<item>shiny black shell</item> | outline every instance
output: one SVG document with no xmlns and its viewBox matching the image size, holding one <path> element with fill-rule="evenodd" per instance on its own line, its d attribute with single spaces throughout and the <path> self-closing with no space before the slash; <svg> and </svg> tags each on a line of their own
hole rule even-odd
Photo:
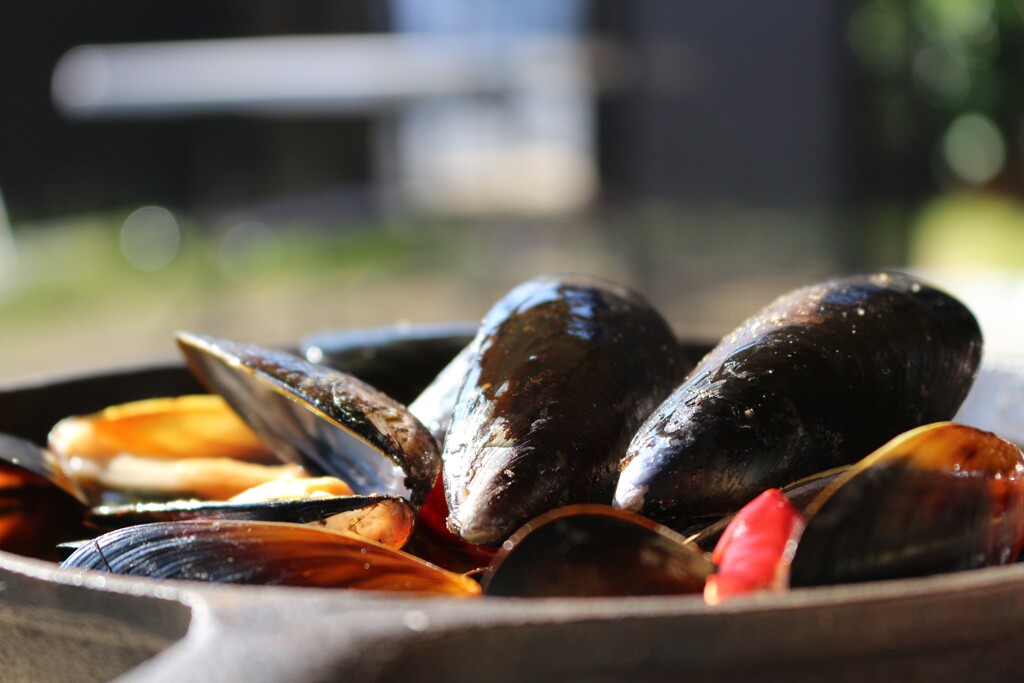
<svg viewBox="0 0 1024 683">
<path fill-rule="evenodd" d="M 712 568 L 711 562 L 701 550 L 667 528 L 635 514 L 601 505 L 575 505 L 548 512 L 527 524 L 506 541 L 482 579 L 485 595 L 511 597 L 574 597 L 664 595 L 700 593 Z"/>
<path fill-rule="evenodd" d="M 438 568 L 410 555 L 356 536 L 300 525 L 272 522 L 229 520 L 192 520 L 138 525 L 112 531 L 81 545 L 60 566 L 66 570 L 85 569 L 152 578 L 258 585 L 278 585 L 474 595 L 480 588 L 471 580 Z"/>
<path fill-rule="evenodd" d="M 308 470 L 341 478 L 358 494 L 383 494 L 403 496 L 418 507 L 432 488 L 441 465 L 437 445 L 429 431 L 398 402 L 349 374 L 314 364 L 292 354 L 228 340 L 181 332 L 176 339 L 190 369 L 211 391 L 218 392 L 280 458 L 303 465 Z"/>
<path fill-rule="evenodd" d="M 921 424 L 951 419 L 967 394 L 979 367 L 982 339 L 976 320 L 962 303 L 906 274 L 887 273 L 832 280 L 796 291 L 775 301 L 725 338 L 651 416 L 630 444 L 615 496 L 615 505 L 638 511 L 680 529 L 700 518 L 717 517 L 735 510 L 767 488 L 781 486 L 804 476 L 859 460 L 896 435 Z"/>
<path fill-rule="evenodd" d="M 487 315 L 473 344 L 476 351 L 452 416 L 442 456 L 446 495 L 451 513 L 448 526 L 472 543 L 499 543 L 523 523 L 548 510 L 572 503 L 611 501 L 619 462 L 634 431 L 682 376 L 679 344 L 665 321 L 643 298 L 627 289 L 582 276 L 544 276 L 524 283 L 505 296 Z"/>
<path fill-rule="evenodd" d="M 924 426 L 897 437 L 860 462 L 816 497 L 809 507 L 807 524 L 800 538 L 789 570 L 792 587 L 845 583 L 920 576 L 1010 563 L 1018 556 L 1024 543 L 1024 456 L 1018 447 L 992 433 L 950 422 Z"/>
</svg>

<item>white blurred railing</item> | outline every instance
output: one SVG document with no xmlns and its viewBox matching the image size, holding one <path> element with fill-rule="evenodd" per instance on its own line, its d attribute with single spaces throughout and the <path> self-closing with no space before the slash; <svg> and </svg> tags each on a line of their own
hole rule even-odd
<svg viewBox="0 0 1024 683">
<path fill-rule="evenodd" d="M 64 55 L 54 69 L 51 86 L 54 104 L 70 118 L 93 119 L 197 116 L 216 114 L 317 116 L 360 115 L 375 119 L 375 186 L 385 206 L 401 205 L 448 213 L 558 213 L 581 208 L 595 195 L 597 182 L 592 102 L 597 88 L 590 57 L 607 49 L 573 35 L 530 33 L 498 44 L 487 33 L 397 33 L 374 35 L 275 37 L 134 44 L 78 46 Z"/>
<path fill-rule="evenodd" d="M 57 63 L 51 81 L 52 98 L 61 111 L 70 117 L 171 116 L 234 112 L 249 114 L 370 112 L 404 103 L 456 96 L 499 94 L 520 91 L 556 92 L 591 88 L 583 45 L 577 40 L 555 37 L 525 38 L 502 52 L 501 61 L 479 58 L 487 38 L 462 35 L 457 37 L 407 34 L 274 37 L 109 45 L 81 45 L 67 52 Z"/>
</svg>

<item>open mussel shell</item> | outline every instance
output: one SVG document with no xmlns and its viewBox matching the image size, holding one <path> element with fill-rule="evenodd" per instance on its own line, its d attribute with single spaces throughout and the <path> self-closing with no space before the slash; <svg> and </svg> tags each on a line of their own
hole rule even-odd
<svg viewBox="0 0 1024 683">
<path fill-rule="evenodd" d="M 795 587 L 926 575 L 1013 562 L 1024 543 L 1024 457 L 1018 447 L 989 432 L 954 423 L 941 423 L 920 427 L 892 440 L 855 466 L 820 495 L 807 510 L 808 520 L 791 565 L 790 583 Z"/>
<path fill-rule="evenodd" d="M 427 429 L 400 404 L 353 376 L 308 362 L 291 354 L 227 340 L 179 332 L 178 343 L 192 372 L 210 389 L 222 395 L 280 457 L 300 464 L 311 471 L 338 477 L 348 483 L 359 494 L 384 494 L 404 496 L 417 506 L 423 502 L 437 478 L 441 466 L 437 445 Z"/>
<path fill-rule="evenodd" d="M 445 438 L 443 454 L 445 488 L 450 510 L 449 526 L 468 542 L 498 544 L 526 521 L 548 510 L 573 503 L 608 502 L 614 489 L 619 460 L 633 433 L 654 406 L 664 398 L 682 375 L 678 342 L 665 321 L 641 296 L 624 288 L 582 275 L 541 276 L 516 287 L 489 311 L 473 343 L 474 354 Z"/>
<path fill-rule="evenodd" d="M 75 484 L 65 476 L 56 459 L 51 453 L 23 439 L 0 434 L 0 550 L 43 559 L 57 559 L 57 544 L 85 535 L 83 519 L 86 507 L 84 496 Z"/>
<path fill-rule="evenodd" d="M 953 418 L 978 372 L 982 338 L 975 318 L 962 303 L 908 275 L 885 273 L 832 280 L 796 291 L 775 301 L 722 340 L 641 427 L 627 450 L 614 499 L 616 506 L 634 510 L 682 530 L 695 518 L 730 514 L 767 488 L 780 487 L 803 476 L 857 461 L 900 433 L 919 425 Z"/>
<path fill-rule="evenodd" d="M 281 500 L 254 502 L 181 501 L 97 507 L 91 510 L 86 520 L 102 532 L 141 524 L 201 519 L 212 520 L 237 520 L 281 522 L 319 526 L 335 531 L 352 533 L 391 547 L 401 548 L 411 535 L 416 515 L 404 498 L 384 496 L 335 496 L 298 500 Z"/>
<path fill-rule="evenodd" d="M 569 597 L 659 595 L 701 593 L 712 566 L 706 555 L 678 534 L 641 516 L 602 505 L 574 505 L 549 512 L 527 524 L 506 541 L 482 579 L 485 595 L 527 597 Z"/>
<path fill-rule="evenodd" d="M 222 520 L 196 520 L 139 525 L 110 532 L 80 547 L 61 566 L 68 569 L 88 569 L 149 578 L 193 580 L 222 583 L 324 587 L 457 595 L 476 595 L 480 587 L 472 580 L 436 567 L 405 553 L 360 537 L 307 526 L 281 523 Z"/>
</svg>

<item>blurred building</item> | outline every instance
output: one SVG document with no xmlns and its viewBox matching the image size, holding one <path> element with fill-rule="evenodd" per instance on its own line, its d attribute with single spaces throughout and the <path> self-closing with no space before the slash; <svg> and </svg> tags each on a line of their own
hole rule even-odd
<svg viewBox="0 0 1024 683">
<path fill-rule="evenodd" d="M 0 42 L 8 58 L 0 61 L 0 77 L 11 104 L 0 111 L 0 183 L 14 216 L 35 216 L 154 202 L 189 208 L 259 202 L 287 211 L 370 212 L 397 205 L 442 212 L 572 211 L 589 205 L 651 200 L 703 205 L 730 204 L 826 210 L 845 204 L 856 191 L 849 102 L 852 77 L 843 42 L 844 9 L 804 0 L 783 12 L 750 0 L 720 6 L 662 0 L 549 3 L 460 2 L 312 2 L 299 4 L 184 2 L 156 9 L 127 2 L 88 4 L 51 1 L 0 8 Z M 185 106 L 168 95 L 158 106 L 117 108 L 120 81 L 132 77 L 160 95 L 159 79 L 112 71 L 119 81 L 87 81 L 88 65 L 55 78 L 56 103 L 50 85 L 60 59 L 77 46 L 157 45 L 209 39 L 297 36 L 323 40 L 360 34 L 430 38 L 456 46 L 448 56 L 425 52 L 411 63 L 424 77 L 395 76 L 409 61 L 383 59 L 359 67 L 397 85 L 394 98 L 354 99 L 331 106 L 297 92 L 290 105 L 270 107 L 249 94 L 229 106 Z M 270 83 L 275 75 L 252 69 Z"/>
</svg>

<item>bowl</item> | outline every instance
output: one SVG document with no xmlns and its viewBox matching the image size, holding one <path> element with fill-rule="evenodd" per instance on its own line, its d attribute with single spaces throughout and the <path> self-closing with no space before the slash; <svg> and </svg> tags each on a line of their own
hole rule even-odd
<svg viewBox="0 0 1024 683">
<path fill-rule="evenodd" d="M 744 680 L 775 681 L 951 680 L 1020 680 L 1018 654 L 1024 647 L 1024 564 L 912 579 L 809 589 L 745 597 L 711 608 L 698 596 L 599 599 L 415 598 L 337 590 L 213 585 L 88 573 L 71 575 L 49 563 L 0 552 L 0 669 L 3 680 L 156 682 L 185 680 L 269 682 L 338 680 L 394 682 L 427 681 L 700 681 Z M 200 390 L 181 364 L 171 364 L 55 379 L 0 389 L 0 430 L 40 442 L 57 419 L 124 401 Z M 471 336 L 473 325 L 459 324 L 354 331 L 305 339 L 301 346 L 408 400 Z M 1024 360 L 988 357 L 958 419 L 1024 443 Z M 709 345 L 697 343 L 685 347 L 695 357 Z"/>
</svg>

